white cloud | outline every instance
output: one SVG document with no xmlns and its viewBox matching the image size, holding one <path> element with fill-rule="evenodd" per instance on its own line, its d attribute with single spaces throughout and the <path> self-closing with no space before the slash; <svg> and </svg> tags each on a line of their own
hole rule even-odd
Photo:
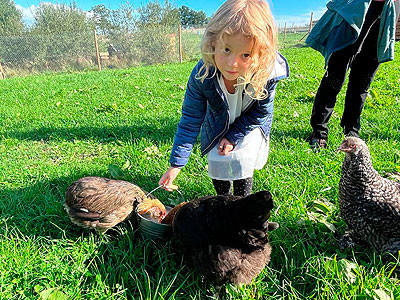
<svg viewBox="0 0 400 300">
<path fill-rule="evenodd" d="M 29 7 L 24 7 L 20 5 L 16 4 L 16 8 L 22 12 L 22 18 L 26 25 L 29 26 L 33 24 L 35 20 L 34 16 L 35 14 L 36 9 L 37 11 L 38 6 L 34 5 L 32 5 Z M 64 4 L 56 4 L 49 2 L 41 2 L 41 5 L 51 5 L 56 7 L 59 6 L 66 5 Z M 85 11 L 86 17 L 88 18 L 92 17 L 93 14 L 91 12 Z"/>
<path fill-rule="evenodd" d="M 26 8 L 20 5 L 16 4 L 16 8 L 22 12 L 22 17 L 24 22 L 28 25 L 29 25 L 33 24 L 34 20 L 34 13 L 38 6 L 32 5 L 31 6 Z"/>
</svg>

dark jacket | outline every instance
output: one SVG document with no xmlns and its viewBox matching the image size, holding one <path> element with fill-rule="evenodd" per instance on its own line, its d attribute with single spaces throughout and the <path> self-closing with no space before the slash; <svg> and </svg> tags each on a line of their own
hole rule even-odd
<svg viewBox="0 0 400 300">
<path fill-rule="evenodd" d="M 332 0 L 327 3 L 328 9 L 313 28 L 306 40 L 306 43 L 319 52 L 325 57 L 325 66 L 327 66 L 330 57 L 332 53 L 343 49 L 356 41 L 359 35 L 367 12 L 370 4 L 374 0 Z M 379 37 L 377 43 L 377 50 L 378 62 L 383 63 L 394 59 L 394 50 L 396 23 L 399 11 L 398 12 L 399 1 L 387 0 L 385 2 L 381 17 Z"/>
<path fill-rule="evenodd" d="M 252 130 L 258 127 L 262 129 L 264 136 L 268 136 L 271 128 L 273 116 L 273 102 L 278 81 L 289 76 L 289 68 L 286 60 L 282 55 L 278 54 L 276 63 L 280 67 L 282 72 L 268 81 L 265 86 L 268 92 L 268 98 L 261 100 L 253 100 L 252 102 L 230 126 L 229 123 L 229 113 L 227 100 L 217 80 L 218 72 L 214 77 L 214 68 L 210 69 L 210 75 L 202 82 L 196 77 L 203 63 L 201 59 L 193 69 L 189 78 L 182 108 L 182 115 L 179 122 L 170 158 L 170 164 L 174 167 L 183 167 L 187 162 L 195 142 L 201 130 L 201 147 L 202 155 L 206 154 L 224 137 L 235 145 L 246 135 Z"/>
</svg>

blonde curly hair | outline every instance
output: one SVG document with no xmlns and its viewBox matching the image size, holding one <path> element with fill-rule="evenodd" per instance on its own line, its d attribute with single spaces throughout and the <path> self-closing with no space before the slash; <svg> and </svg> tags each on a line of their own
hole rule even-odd
<svg viewBox="0 0 400 300">
<path fill-rule="evenodd" d="M 202 81 L 210 75 L 210 68 L 213 66 L 215 70 L 211 77 L 215 75 L 217 70 L 214 57 L 215 51 L 215 47 L 213 46 L 218 39 L 223 40 L 224 35 L 233 35 L 239 32 L 253 41 L 253 46 L 251 56 L 251 63 L 246 72 L 236 85 L 245 85 L 245 92 L 254 99 L 265 99 L 268 95 L 264 87 L 273 69 L 277 53 L 277 30 L 269 6 L 265 0 L 227 0 L 216 12 L 212 17 L 207 26 L 201 44 L 201 50 L 204 64 L 200 69 L 196 78 Z M 251 88 L 248 87 L 250 83 Z"/>
</svg>

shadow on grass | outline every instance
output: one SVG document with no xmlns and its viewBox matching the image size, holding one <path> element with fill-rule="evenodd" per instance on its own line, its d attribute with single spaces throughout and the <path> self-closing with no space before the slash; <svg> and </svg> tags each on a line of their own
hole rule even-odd
<svg viewBox="0 0 400 300">
<path fill-rule="evenodd" d="M 304 94 L 306 95 L 302 95 L 294 98 L 293 100 L 299 103 L 313 103 L 315 98 L 314 99 L 314 95 L 308 94 Z"/>
<path fill-rule="evenodd" d="M 378 129 L 380 128 L 371 127 L 363 131 L 363 128 L 361 128 L 360 135 L 361 138 L 366 141 L 371 140 L 377 140 L 388 141 L 393 140 L 400 141 L 400 129 L 396 130 L 392 130 L 390 129 L 382 131 Z"/>
<path fill-rule="evenodd" d="M 40 236 L 55 240 L 83 241 L 93 236 L 98 247 L 92 256 L 87 259 L 88 271 L 83 275 L 82 289 L 90 289 L 95 286 L 103 285 L 108 288 L 103 292 L 111 298 L 118 294 L 126 294 L 129 299 L 161 299 L 160 295 L 165 299 L 204 299 L 202 295 L 207 288 L 196 271 L 185 264 L 180 250 L 171 240 L 155 242 L 143 239 L 137 230 L 136 220 L 132 218 L 116 226 L 115 230 L 109 230 L 105 236 L 101 237 L 92 231 L 80 227 L 72 223 L 63 208 L 64 194 L 68 186 L 75 180 L 82 177 L 92 175 L 107 176 L 107 174 L 75 174 L 70 177 L 64 177 L 49 181 L 41 181 L 20 189 L 0 189 L 0 219 L 1 225 L 0 234 L 7 236 L 17 229 L 19 236 Z M 140 186 L 149 181 L 149 177 L 142 176 L 131 179 Z"/>
<path fill-rule="evenodd" d="M 373 140 L 389 141 L 392 140 L 400 141 L 400 130 L 386 130 L 382 131 L 377 128 L 367 127 L 369 128 L 361 128 L 360 133 L 360 138 L 364 140 L 364 141 Z M 312 131 L 312 127 L 302 128 L 301 129 L 297 128 L 292 130 L 288 129 L 283 129 L 276 126 L 272 132 L 272 138 L 279 140 L 289 138 L 297 139 L 300 141 L 308 142 L 307 139 L 310 135 Z M 344 137 L 344 134 L 342 134 L 342 129 L 338 124 L 336 128 L 332 128 L 331 132 L 328 137 L 337 133 L 333 131 L 338 130 L 341 141 Z"/>
<path fill-rule="evenodd" d="M 22 140 L 46 141 L 63 139 L 67 141 L 82 140 L 94 140 L 101 142 L 127 141 L 135 139 L 145 138 L 162 142 L 172 140 L 175 133 L 177 124 L 169 124 L 160 129 L 162 130 L 149 126 L 141 125 L 106 127 L 87 127 L 65 128 L 60 128 L 42 127 L 37 129 L 25 131 L 13 131 L 5 132 L 3 136 Z"/>
<path fill-rule="evenodd" d="M 110 178 L 110 175 L 94 171 L 92 174 L 75 174 L 68 177 L 61 177 L 55 180 L 49 181 L 38 181 L 26 187 L 15 189 L 0 188 L 0 222 L 11 228 L 16 227 L 22 234 L 27 235 L 44 236 L 56 239 L 65 238 L 73 239 L 87 231 L 71 223 L 63 207 L 67 187 L 74 181 L 82 177 L 89 176 L 100 176 Z M 150 188 L 151 179 L 155 176 L 137 176 L 126 179 L 145 189 Z M 5 228 L 3 225 L 0 229 L 0 233 L 4 232 Z M 166 197 L 168 195 L 166 191 L 162 196 Z M 163 202 L 171 200 L 169 199 L 162 199 Z"/>
<path fill-rule="evenodd" d="M 309 136 L 311 132 L 311 128 L 303 129 L 298 129 L 298 128 L 291 130 L 287 130 L 276 127 L 275 129 L 274 127 L 272 134 L 273 138 L 278 140 L 280 141 L 283 139 L 291 138 L 306 142 L 306 141 Z"/>
<path fill-rule="evenodd" d="M 117 293 L 118 287 L 124 286 L 126 295 L 128 299 L 205 299 L 205 293 L 209 287 L 206 283 L 201 280 L 201 275 L 193 268 L 187 265 L 183 257 L 182 252 L 172 240 L 160 240 L 156 241 L 144 240 L 137 231 L 127 229 L 114 236 L 108 238 L 108 242 L 103 242 L 98 249 L 96 256 L 92 258 L 92 262 L 89 271 L 93 275 L 89 277 L 86 283 L 89 286 L 95 285 L 100 275 L 105 285 L 114 290 L 112 292 Z"/>
<path fill-rule="evenodd" d="M 127 222 L 120 225 L 105 238 L 96 238 L 97 247 L 95 254 L 87 260 L 89 272 L 82 274 L 86 277 L 82 283 L 84 289 L 101 284 L 107 287 L 110 298 L 117 294 L 125 294 L 132 299 L 161 299 L 160 295 L 165 299 L 204 299 L 207 291 L 210 286 L 202 281 L 200 275 L 183 261 L 180 249 L 175 246 L 172 241 L 162 241 L 156 242 L 143 240 L 136 230 L 135 222 Z M 42 236 L 57 240 L 67 239 L 72 241 L 87 237 L 94 234 L 71 223 L 62 206 L 66 188 L 76 179 L 90 175 L 107 176 L 107 174 L 75 174 L 68 177 L 63 177 L 50 181 L 40 181 L 26 187 L 18 189 L 0 189 L 0 220 L 2 224 L 0 234 L 12 228 L 17 228 L 22 235 L 29 236 Z M 309 228 L 297 225 L 296 220 L 280 220 L 281 226 L 280 231 L 271 235 L 273 246 L 272 260 L 270 266 L 275 270 L 278 281 L 290 280 L 296 283 L 292 286 L 303 295 L 309 295 L 318 284 L 318 280 L 310 276 L 305 276 L 314 263 L 318 263 L 318 257 L 332 257 L 337 253 L 337 249 L 333 243 L 332 234 L 325 228 L 312 227 L 312 232 Z M 151 176 L 139 176 L 131 179 L 140 186 L 144 186 Z"/>
</svg>

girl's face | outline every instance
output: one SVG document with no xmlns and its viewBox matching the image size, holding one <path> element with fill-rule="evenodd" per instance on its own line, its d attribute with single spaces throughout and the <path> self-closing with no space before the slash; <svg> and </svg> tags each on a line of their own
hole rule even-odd
<svg viewBox="0 0 400 300">
<path fill-rule="evenodd" d="M 228 83 L 233 84 L 237 83 L 237 78 L 245 74 L 251 62 L 251 53 L 253 46 L 253 40 L 244 35 L 240 33 L 236 33 L 232 35 L 225 34 L 222 40 L 220 38 L 212 44 L 215 48 L 215 53 L 214 57 L 217 69 L 221 72 L 226 85 Z"/>
</svg>

